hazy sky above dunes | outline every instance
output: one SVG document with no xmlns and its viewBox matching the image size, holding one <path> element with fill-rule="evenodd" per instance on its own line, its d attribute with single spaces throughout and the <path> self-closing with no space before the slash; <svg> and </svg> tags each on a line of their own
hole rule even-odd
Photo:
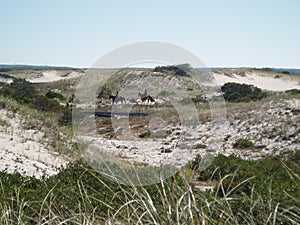
<svg viewBox="0 0 300 225">
<path fill-rule="evenodd" d="M 199 1 L 154 0 L 150 1 L 134 0 L 117 1 L 93 0 L 80 1 L 74 0 L 46 0 L 42 1 L 34 0 L 19 1 L 15 0 L 2 0 L 0 4 L 1 8 L 0 19 L 1 32 L 0 37 L 0 64 L 31 64 L 46 65 L 62 65 L 78 67 L 89 67 L 100 57 L 114 48 L 130 43 L 140 41 L 163 41 L 178 45 L 189 50 L 197 55 L 207 66 L 214 67 L 249 66 L 260 67 L 279 67 L 300 68 L 300 0 L 213 0 Z"/>
</svg>

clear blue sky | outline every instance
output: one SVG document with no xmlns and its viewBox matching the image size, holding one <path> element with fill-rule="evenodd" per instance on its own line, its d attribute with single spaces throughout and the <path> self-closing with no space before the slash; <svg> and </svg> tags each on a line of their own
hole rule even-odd
<svg viewBox="0 0 300 225">
<path fill-rule="evenodd" d="M 139 41 L 163 41 L 176 44 L 189 50 L 198 55 L 205 64 L 212 67 L 217 66 L 293 67 L 300 68 L 300 1 L 296 0 L 197 0 L 178 1 L 174 0 L 105 0 L 25 0 L 0 0 L 1 11 L 0 16 L 0 64 L 12 63 L 23 64 L 34 64 L 63 65 L 79 67 L 88 67 L 104 54 L 114 48 L 126 44 Z"/>
</svg>

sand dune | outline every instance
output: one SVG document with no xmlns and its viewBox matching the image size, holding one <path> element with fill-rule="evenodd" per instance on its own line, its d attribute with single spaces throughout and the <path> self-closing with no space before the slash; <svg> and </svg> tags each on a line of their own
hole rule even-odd
<svg viewBox="0 0 300 225">
<path fill-rule="evenodd" d="M 253 85 L 262 89 L 272 91 L 283 91 L 291 89 L 300 89 L 300 81 L 299 77 L 295 76 L 294 75 L 294 79 L 289 78 L 285 77 L 267 76 L 258 74 L 258 73 L 253 72 L 247 73 L 234 73 L 234 72 L 227 74 L 229 73 L 221 73 L 217 72 L 219 73 L 213 73 L 213 75 L 215 79 L 219 85 L 222 85 L 226 83 L 231 82 L 241 83 Z"/>
<path fill-rule="evenodd" d="M 75 71 L 68 72 L 64 72 L 58 71 L 52 70 L 54 71 L 48 71 L 42 72 L 42 76 L 41 76 L 37 78 L 27 79 L 31 82 L 34 83 L 38 83 L 51 82 L 58 81 L 64 79 L 68 79 L 78 77 L 82 75 L 83 73 Z"/>
<path fill-rule="evenodd" d="M 38 130 L 24 130 L 22 127 L 22 116 L 17 114 L 12 115 L 8 110 L 0 109 L 0 170 L 5 170 L 12 173 L 17 171 L 24 175 L 40 177 L 44 175 L 52 175 L 58 172 L 58 168 L 67 164 L 68 160 L 57 153 L 49 150 L 43 132 Z M 160 164 L 162 160 L 169 163 L 176 163 L 179 167 L 184 165 L 185 162 L 191 160 L 198 154 L 206 154 L 206 149 L 198 149 L 183 143 L 179 143 L 175 136 L 171 136 L 171 139 L 164 142 L 154 144 L 150 142 L 140 142 L 141 146 L 137 146 L 145 151 L 138 152 L 136 146 L 131 146 L 129 142 L 115 141 L 114 140 L 101 142 L 100 138 L 92 144 L 103 146 L 110 151 L 122 157 L 142 163 L 148 163 L 154 165 Z M 263 75 L 252 71 L 243 73 L 237 72 L 227 72 L 218 71 L 213 73 L 213 75 L 219 85 L 231 82 L 250 84 L 265 90 L 274 91 L 284 91 L 290 89 L 300 89 L 300 76 L 293 76 Z M 41 72 L 40 76 L 28 80 L 35 83 L 42 82 L 51 82 L 80 76 L 85 73 L 74 71 L 69 72 L 52 70 Z M 261 153 L 275 154 L 274 151 L 278 146 L 284 149 L 288 148 L 294 150 L 296 144 L 291 144 L 287 141 L 276 142 L 275 139 L 271 141 L 267 138 L 260 142 L 255 140 L 257 145 L 266 146 L 270 149 Z M 189 136 L 197 136 L 201 130 L 202 137 L 200 144 L 205 144 L 209 143 L 212 132 L 209 124 L 202 124 L 196 131 Z M 226 144 L 226 149 L 223 153 L 233 152 L 238 153 L 231 147 L 235 137 L 240 135 L 239 127 L 231 127 L 231 133 L 234 134 L 231 142 Z M 279 111 L 286 108 L 277 106 L 275 114 L 272 110 L 269 122 L 269 127 L 274 115 L 284 115 L 288 114 L 297 118 L 290 109 L 283 112 Z M 250 134 L 257 136 L 264 132 L 261 127 L 257 123 L 251 124 L 249 122 Z M 182 145 L 186 145 L 192 151 L 185 153 L 185 158 L 183 158 Z M 162 149 L 173 147 L 171 153 L 162 153 Z M 254 111 L 252 116 L 246 118 L 257 117 L 258 112 Z M 176 133 L 176 127 L 169 127 Z M 126 146 L 121 152 L 119 146 Z M 277 128 L 277 121 L 272 126 Z M 261 157 L 255 155 L 248 153 L 254 157 Z M 242 135 L 249 135 L 248 131 Z M 171 143 L 165 146 L 165 142 Z M 266 121 L 265 115 L 261 113 Z M 284 126 L 284 120 L 282 125 Z"/>
<path fill-rule="evenodd" d="M 0 171 L 6 170 L 9 173 L 19 172 L 21 174 L 25 176 L 33 176 L 40 178 L 45 175 L 46 176 L 57 174 L 60 167 L 66 165 L 68 161 L 66 157 L 62 157 L 58 152 L 49 151 L 43 132 L 35 129 L 26 129 L 22 128 L 22 117 L 4 109 L 0 109 L 0 116 Z"/>
<path fill-rule="evenodd" d="M 221 71 L 223 70 L 213 72 L 213 76 L 219 86 L 229 82 L 233 82 L 249 84 L 253 85 L 265 90 L 274 91 L 283 91 L 291 89 L 300 89 L 300 76 L 295 75 L 288 76 L 282 75 L 279 73 L 264 74 L 263 72 L 257 71 L 250 70 L 243 72 L 238 70 L 226 71 Z M 20 74 L 15 77 L 19 77 L 24 78 L 33 83 L 38 83 L 51 82 L 78 77 L 84 75 L 84 72 L 78 71 L 69 71 L 53 70 L 48 71 L 40 71 L 35 74 Z M 0 81 L 9 83 L 13 81 L 11 77 L 0 77 Z"/>
</svg>

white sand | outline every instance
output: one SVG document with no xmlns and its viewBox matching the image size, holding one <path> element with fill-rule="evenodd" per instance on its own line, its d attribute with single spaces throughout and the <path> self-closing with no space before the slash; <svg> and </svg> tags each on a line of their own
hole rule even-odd
<svg viewBox="0 0 300 225">
<path fill-rule="evenodd" d="M 29 79 L 28 79 L 30 82 L 35 83 L 51 82 L 58 81 L 64 79 L 68 79 L 78 77 L 82 75 L 83 73 L 78 72 L 74 71 L 65 73 L 67 72 L 56 71 L 54 70 L 52 71 L 46 71 L 41 74 L 43 75 L 37 78 Z"/>
<path fill-rule="evenodd" d="M 166 130 L 173 130 L 171 136 L 165 138 L 153 140 L 145 140 L 141 139 L 133 140 L 122 140 L 112 139 L 108 140 L 100 137 L 82 136 L 77 137 L 78 141 L 82 141 L 91 147 L 88 151 L 88 155 L 94 160 L 102 153 L 110 153 L 112 157 L 132 162 L 143 163 L 157 166 L 164 164 L 171 164 L 179 168 L 185 165 L 199 155 L 203 157 L 209 154 L 222 154 L 227 155 L 234 154 L 248 160 L 255 160 L 269 155 L 283 155 L 286 153 L 295 151 L 300 148 L 297 141 L 299 138 L 297 122 L 300 117 L 297 112 L 300 108 L 300 99 L 280 100 L 270 102 L 260 108 L 251 110 L 244 112 L 236 112 L 228 116 L 228 121 L 224 123 L 222 128 L 211 122 L 207 122 L 199 124 L 194 128 L 188 129 L 181 127 L 167 127 Z M 241 149 L 233 148 L 233 144 L 240 138 L 246 138 L 250 140 L 257 146 L 263 146 L 265 147 L 254 149 Z M 282 133 L 277 131 L 285 131 L 287 138 L 283 139 Z M 270 138 L 271 133 L 274 137 Z"/>
<path fill-rule="evenodd" d="M 34 176 L 39 178 L 45 175 L 47 176 L 56 174 L 61 166 L 65 166 L 68 161 L 57 153 L 48 151 L 43 132 L 36 130 L 24 130 L 21 125 L 22 119 L 18 114 L 13 115 L 13 113 L 6 110 L 1 109 L 0 113 L 0 169 L 1 171 L 5 170 L 9 173 L 18 172 L 26 176 Z"/>
<path fill-rule="evenodd" d="M 286 79 L 260 75 L 256 73 L 246 73 L 245 76 L 240 75 L 236 73 L 232 72 L 230 76 L 226 75 L 223 73 L 213 73 L 213 75 L 219 85 L 222 85 L 226 83 L 231 82 L 241 83 L 253 85 L 262 89 L 272 91 L 283 91 L 291 89 L 300 89 L 300 85 L 299 80 L 295 75 L 295 80 L 290 80 Z"/>
</svg>

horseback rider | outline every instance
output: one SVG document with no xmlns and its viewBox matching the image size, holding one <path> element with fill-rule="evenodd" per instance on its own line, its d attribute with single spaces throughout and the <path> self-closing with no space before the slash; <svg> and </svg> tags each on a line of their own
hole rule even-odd
<svg viewBox="0 0 300 225">
<path fill-rule="evenodd" d="M 119 98 L 119 91 L 117 89 L 116 93 L 115 98 Z"/>
<path fill-rule="evenodd" d="M 142 97 L 143 97 L 143 98 L 148 96 L 146 88 Z"/>
</svg>

